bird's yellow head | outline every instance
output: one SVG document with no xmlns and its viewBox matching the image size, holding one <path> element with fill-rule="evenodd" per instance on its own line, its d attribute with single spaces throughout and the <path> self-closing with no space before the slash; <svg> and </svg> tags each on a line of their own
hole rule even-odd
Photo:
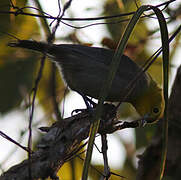
<svg viewBox="0 0 181 180">
<path fill-rule="evenodd" d="M 163 92 L 161 88 L 159 88 L 157 84 L 151 78 L 150 85 L 144 93 L 140 95 L 140 97 L 135 100 L 134 104 L 133 104 L 138 113 L 142 116 L 147 123 L 153 123 L 155 122 L 163 115 L 165 103 L 164 104 Z"/>
</svg>

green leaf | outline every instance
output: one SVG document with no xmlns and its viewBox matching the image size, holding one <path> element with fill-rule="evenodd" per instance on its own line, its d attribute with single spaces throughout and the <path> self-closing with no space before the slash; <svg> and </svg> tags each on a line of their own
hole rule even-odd
<svg viewBox="0 0 181 180">
<path fill-rule="evenodd" d="M 30 59 L 25 61 L 21 60 L 15 61 L 14 63 L 10 62 L 4 64 L 0 66 L 0 112 L 3 113 L 7 112 L 15 108 L 20 104 L 23 99 L 25 94 L 31 90 L 33 81 L 33 74 L 35 70 L 35 68 L 36 60 L 31 57 Z"/>
</svg>

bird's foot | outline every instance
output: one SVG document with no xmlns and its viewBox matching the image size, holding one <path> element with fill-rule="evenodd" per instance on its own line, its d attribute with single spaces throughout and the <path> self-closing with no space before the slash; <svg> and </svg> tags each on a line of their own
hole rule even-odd
<svg viewBox="0 0 181 180">
<path fill-rule="evenodd" d="M 82 97 L 84 101 L 87 108 L 88 109 L 96 108 L 94 107 L 97 105 L 93 100 L 82 93 L 80 92 L 78 92 Z"/>
<path fill-rule="evenodd" d="M 74 114 L 81 113 L 88 113 L 92 114 L 93 110 L 93 108 L 89 108 L 91 107 L 84 109 L 76 109 L 71 112 L 71 116 L 75 115 L 73 114 L 76 113 Z"/>
<path fill-rule="evenodd" d="M 148 122 L 144 119 L 141 119 L 139 122 L 139 127 L 145 127 L 147 123 Z"/>
</svg>

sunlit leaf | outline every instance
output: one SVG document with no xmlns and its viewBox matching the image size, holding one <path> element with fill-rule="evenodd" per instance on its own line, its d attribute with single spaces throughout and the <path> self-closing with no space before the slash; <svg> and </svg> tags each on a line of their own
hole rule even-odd
<svg viewBox="0 0 181 180">
<path fill-rule="evenodd" d="M 34 77 L 34 73 L 36 70 L 37 55 L 36 57 L 34 54 L 30 54 L 24 53 L 19 49 L 14 49 L 7 46 L 7 42 L 14 40 L 11 36 L 7 35 L 6 32 L 10 33 L 18 38 L 23 38 L 28 39 L 36 34 L 38 38 L 39 31 L 38 26 L 36 20 L 32 17 L 28 18 L 27 16 L 13 16 L 13 18 L 10 17 L 10 21 L 7 19 L 0 21 L 0 50 L 1 48 L 0 55 L 0 94 L 1 98 L 0 105 L 0 112 L 2 113 L 7 112 L 19 106 L 21 102 L 31 90 Z M 20 7 L 25 5 L 26 1 L 21 1 L 21 3 L 13 1 L 14 5 Z M 0 3 L 0 8 L 4 7 L 3 6 L 3 2 Z M 10 1 L 6 1 L 6 7 L 10 7 L 7 3 Z M 7 13 L 6 18 L 9 18 L 9 15 Z M 4 21 L 8 23 L 3 25 Z M 6 29 L 2 28 L 6 27 Z"/>
</svg>

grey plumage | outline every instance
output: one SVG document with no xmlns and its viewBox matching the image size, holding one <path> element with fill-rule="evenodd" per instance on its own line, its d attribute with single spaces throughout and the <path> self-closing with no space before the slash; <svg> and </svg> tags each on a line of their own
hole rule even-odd
<svg viewBox="0 0 181 180">
<path fill-rule="evenodd" d="M 63 44 L 58 45 L 52 44 L 50 45 L 45 43 L 33 41 L 25 40 L 18 41 L 9 43 L 9 46 L 26 48 L 41 52 L 46 52 L 51 58 L 54 61 L 61 66 L 61 70 L 64 78 L 66 82 L 71 89 L 83 94 L 98 99 L 100 91 L 107 77 L 110 66 L 111 61 L 114 54 L 113 50 L 103 48 L 91 47 L 81 45 Z M 123 55 L 121 58 L 120 64 L 117 72 L 112 84 L 112 87 L 108 95 L 106 100 L 116 102 L 123 100 L 124 96 L 125 96 L 127 91 L 126 87 L 142 69 L 133 61 L 127 56 Z M 141 94 L 149 85 L 150 81 L 150 77 L 147 73 L 143 73 L 140 79 L 135 82 L 135 87 L 131 93 L 125 101 L 131 102 Z"/>
</svg>

